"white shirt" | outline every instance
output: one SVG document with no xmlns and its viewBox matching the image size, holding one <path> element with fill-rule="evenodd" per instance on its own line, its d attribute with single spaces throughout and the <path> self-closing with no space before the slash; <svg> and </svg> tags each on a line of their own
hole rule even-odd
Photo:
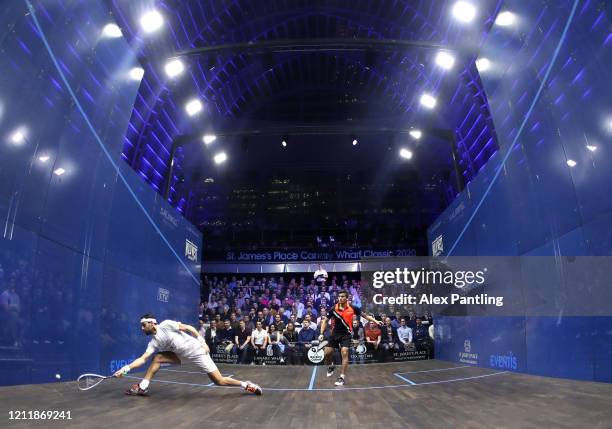
<svg viewBox="0 0 612 429">
<path fill-rule="evenodd" d="M 403 327 L 401 326 L 397 329 L 398 337 L 402 342 L 412 342 L 412 330 L 409 326 L 405 326 Z"/>
<path fill-rule="evenodd" d="M 328 278 L 328 274 L 326 270 L 322 269 L 318 269 L 320 270 L 315 271 L 314 276 L 316 282 L 318 283 L 322 283 Z"/>
<path fill-rule="evenodd" d="M 267 331 L 263 329 L 260 332 L 258 329 L 254 329 L 256 330 L 253 330 L 251 335 L 253 340 L 253 343 L 257 345 L 263 345 L 265 340 L 265 339 L 268 335 Z"/>
<path fill-rule="evenodd" d="M 157 352 L 172 351 L 180 357 L 191 358 L 204 354 L 204 348 L 196 338 L 185 332 L 179 330 L 179 322 L 170 320 L 163 320 L 157 327 L 157 332 L 149 342 L 146 351 L 152 354 Z"/>
</svg>

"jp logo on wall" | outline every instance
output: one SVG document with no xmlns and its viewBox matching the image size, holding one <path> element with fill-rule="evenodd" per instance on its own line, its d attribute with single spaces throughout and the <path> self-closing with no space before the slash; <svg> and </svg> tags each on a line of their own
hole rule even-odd
<svg viewBox="0 0 612 429">
<path fill-rule="evenodd" d="M 471 340 L 467 339 L 464 342 L 464 352 L 459 352 L 458 357 L 459 362 L 468 364 L 477 365 L 478 363 L 478 353 L 473 353 L 472 351 Z"/>
<path fill-rule="evenodd" d="M 167 289 L 159 287 L 158 290 L 157 300 L 161 302 L 168 302 L 169 300 L 170 291 Z"/>
<path fill-rule="evenodd" d="M 436 237 L 432 243 L 432 256 L 438 256 L 442 254 L 444 250 L 443 241 L 443 235 L 438 235 L 440 236 Z"/>
<path fill-rule="evenodd" d="M 197 258 L 198 248 L 194 243 L 187 239 L 186 238 L 185 251 L 185 255 L 187 259 L 193 262 L 197 262 Z"/>
</svg>

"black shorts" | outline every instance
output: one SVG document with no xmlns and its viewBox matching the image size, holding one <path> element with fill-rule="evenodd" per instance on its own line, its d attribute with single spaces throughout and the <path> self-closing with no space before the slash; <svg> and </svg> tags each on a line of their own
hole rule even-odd
<svg viewBox="0 0 612 429">
<path fill-rule="evenodd" d="M 335 334 L 337 333 L 332 333 L 328 340 L 328 343 L 326 347 L 331 347 L 335 349 L 338 349 L 342 347 L 350 347 L 352 342 L 352 335 L 349 333 L 343 333 Z"/>
</svg>

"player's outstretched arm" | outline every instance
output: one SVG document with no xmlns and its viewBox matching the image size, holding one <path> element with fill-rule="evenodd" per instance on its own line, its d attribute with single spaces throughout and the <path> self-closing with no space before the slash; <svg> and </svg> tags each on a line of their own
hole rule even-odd
<svg viewBox="0 0 612 429">
<path fill-rule="evenodd" d="M 201 335 L 198 330 L 196 330 L 193 326 L 185 324 L 179 322 L 179 330 L 182 331 L 186 332 L 198 339 L 203 348 L 208 352 L 209 352 L 208 346 L 206 344 L 205 340 Z"/>
<path fill-rule="evenodd" d="M 146 352 L 144 354 L 129 364 L 124 366 L 113 374 L 114 377 L 121 377 L 128 374 L 131 370 L 139 367 L 145 364 L 148 359 L 152 353 Z"/>
<path fill-rule="evenodd" d="M 367 320 L 375 323 L 379 325 L 383 325 L 384 322 L 380 321 L 379 321 L 373 316 L 367 313 L 363 312 L 362 311 L 362 316 Z"/>
</svg>

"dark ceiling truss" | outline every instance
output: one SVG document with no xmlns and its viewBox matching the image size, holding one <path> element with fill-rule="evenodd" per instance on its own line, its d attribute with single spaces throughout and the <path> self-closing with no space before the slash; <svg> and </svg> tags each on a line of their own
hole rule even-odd
<svg viewBox="0 0 612 429">
<path fill-rule="evenodd" d="M 302 125 L 288 124 L 284 126 L 271 126 L 255 128 L 246 128 L 240 129 L 230 128 L 226 130 L 217 130 L 216 134 L 218 138 L 229 137 L 250 137 L 263 136 L 267 137 L 317 135 L 321 136 L 328 135 L 347 135 L 354 134 L 364 136 L 369 134 L 378 135 L 386 135 L 394 137 L 408 135 L 414 128 L 409 128 L 378 126 L 362 126 L 344 123 L 342 124 L 318 124 Z M 459 164 L 460 155 L 457 150 L 457 143 L 454 130 L 450 129 L 429 127 L 420 130 L 430 136 L 438 138 L 447 142 L 451 153 L 457 188 L 459 192 L 465 187 L 464 177 L 461 172 Z M 173 140 L 166 168 L 168 172 L 164 184 L 163 195 L 165 199 L 169 198 L 172 184 L 169 178 L 174 177 L 173 167 L 175 163 L 174 158 L 181 148 L 187 145 L 198 144 L 201 138 L 200 134 L 176 136 Z"/>
<path fill-rule="evenodd" d="M 315 14 L 328 15 L 330 21 L 326 27 L 327 34 L 337 35 L 338 32 L 344 32 L 346 37 L 354 37 L 359 35 L 354 26 L 338 24 L 337 20 L 361 21 L 360 29 L 377 31 L 385 38 L 412 38 L 411 34 L 417 31 L 429 39 L 446 38 L 437 31 L 444 9 L 437 7 L 436 2 L 430 0 L 406 1 L 391 0 L 339 1 L 300 1 L 290 0 L 270 2 L 258 0 L 246 0 L 230 2 L 222 1 L 162 1 L 167 9 L 176 9 L 175 14 L 181 22 L 182 36 L 176 35 L 177 46 L 189 47 L 201 43 L 208 45 L 222 41 L 253 41 L 270 34 L 273 30 L 270 23 L 286 22 L 285 31 L 288 37 L 302 37 L 306 31 L 310 35 L 315 34 L 320 28 L 305 21 L 292 32 L 290 26 L 291 18 L 297 15 L 307 17 Z M 427 11 L 426 17 L 421 11 Z M 274 7 L 268 7 L 272 2 Z M 347 33 L 352 29 L 353 34 Z M 301 34 L 298 29 L 303 29 Z"/>
<path fill-rule="evenodd" d="M 281 93 L 302 89 L 311 90 L 325 88 L 332 85 L 354 96 L 368 97 L 374 93 L 387 96 L 402 113 L 406 113 L 414 109 L 414 94 L 417 88 L 423 88 L 434 91 L 439 83 L 431 81 L 430 75 L 425 74 L 415 61 L 398 53 L 389 54 L 387 65 L 379 60 L 380 65 L 367 65 L 362 58 L 335 52 L 326 52 L 315 57 L 308 53 L 302 53 L 276 60 L 272 69 L 262 69 L 258 63 L 248 63 L 253 70 L 244 69 L 245 73 L 235 74 L 227 81 L 219 82 L 219 90 L 205 95 L 208 101 L 216 104 L 218 112 L 224 116 L 238 117 L 246 107 L 253 111 L 259 104 L 271 101 L 261 96 L 273 97 Z M 335 80 L 332 74 L 335 70 L 341 73 Z"/>
<path fill-rule="evenodd" d="M 242 120 L 265 110 L 265 103 L 278 102 L 297 93 L 336 90 L 339 98 L 343 93 L 371 107 L 379 103 L 399 111 L 409 119 L 419 110 L 418 96 L 424 89 L 437 93 L 444 84 L 444 75 L 432 66 L 432 52 L 453 49 L 457 54 L 461 78 L 453 95 L 454 112 L 443 113 L 450 108 L 443 106 L 439 111 L 455 129 L 460 156 L 459 160 L 465 180 L 470 181 L 495 150 L 496 146 L 486 100 L 468 87 L 478 84 L 478 72 L 474 78 L 473 54 L 460 51 L 465 29 L 448 21 L 449 0 L 153 0 L 167 19 L 166 36 L 146 40 L 138 37 L 136 19 L 146 3 L 138 0 L 106 0 L 112 4 L 127 37 L 138 50 L 146 72 L 134 113 L 123 156 L 161 194 L 166 177 L 174 184 L 183 173 L 183 152 L 175 154 L 174 175 L 169 175 L 167 165 L 175 136 L 198 132 L 198 124 L 186 120 L 182 105 L 188 96 L 198 95 L 209 108 L 206 117 L 207 123 L 215 123 L 218 118 Z M 160 71 L 166 58 L 187 54 L 187 75 L 174 82 L 168 82 Z M 170 200 L 181 210 L 181 197 L 171 185 Z M 502 1 L 490 0 L 498 5 L 485 12 L 485 28 Z M 338 73 L 338 81 L 347 85 L 336 85 L 324 80 L 333 71 Z M 319 56 L 319 64 L 308 61 L 310 54 Z M 448 92 L 444 104 L 450 103 Z M 293 85 L 287 82 L 297 78 Z"/>
</svg>

